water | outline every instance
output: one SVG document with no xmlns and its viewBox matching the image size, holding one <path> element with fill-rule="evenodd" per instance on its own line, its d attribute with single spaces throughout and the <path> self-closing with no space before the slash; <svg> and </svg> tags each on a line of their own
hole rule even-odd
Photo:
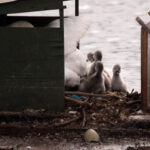
<svg viewBox="0 0 150 150">
<path fill-rule="evenodd" d="M 114 64 L 118 63 L 121 65 L 122 69 L 121 75 L 124 81 L 127 83 L 129 92 L 133 89 L 140 92 L 141 90 L 141 67 L 140 32 L 140 26 L 135 20 L 136 17 L 139 16 L 146 22 L 150 21 L 150 16 L 148 16 L 147 12 L 150 11 L 149 7 L 150 5 L 150 0 L 138 0 L 134 1 L 128 0 L 113 0 L 109 1 L 103 0 L 81 0 L 80 3 L 80 15 L 91 16 L 92 23 L 88 31 L 84 37 L 80 40 L 81 46 L 81 50 L 87 55 L 88 52 L 93 52 L 96 50 L 101 50 L 103 53 L 103 61 L 105 69 L 112 75 L 112 68 Z M 73 11 L 74 4 L 71 2 L 67 2 L 68 10 L 66 10 L 66 14 L 73 15 L 74 9 Z"/>
</svg>

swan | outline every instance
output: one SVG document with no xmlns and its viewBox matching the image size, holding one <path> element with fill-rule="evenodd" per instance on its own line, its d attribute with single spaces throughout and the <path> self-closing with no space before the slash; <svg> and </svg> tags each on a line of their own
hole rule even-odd
<svg viewBox="0 0 150 150">
<path fill-rule="evenodd" d="M 78 82 L 76 84 L 78 85 L 79 78 L 86 75 L 86 60 L 84 55 L 82 51 L 81 51 L 76 48 L 77 46 L 78 41 L 79 41 L 88 29 L 89 27 L 89 22 L 86 17 L 85 17 L 77 16 L 79 17 L 74 17 L 64 18 L 64 50 L 65 64 L 64 68 L 65 68 L 65 86 L 70 86 L 71 84 L 74 85 L 74 81 Z M 46 27 L 57 28 L 60 26 L 60 20 L 58 19 L 51 22 Z M 67 83 L 68 79 L 70 82 L 70 84 Z M 72 71 L 75 74 L 73 75 L 72 76 Z M 69 79 L 71 79 L 72 77 L 72 80 Z M 71 71 L 68 71 L 69 70 Z"/>
<path fill-rule="evenodd" d="M 89 22 L 90 22 L 88 17 L 82 16 L 77 16 L 79 17 L 70 16 L 72 17 L 64 18 L 64 55 L 71 53 L 76 50 L 77 43 L 83 36 L 88 29 L 90 24 Z M 57 19 L 49 23 L 46 27 L 55 28 L 61 27 L 60 26 L 60 19 Z"/>
<path fill-rule="evenodd" d="M 70 69 L 66 67 L 65 70 L 65 89 L 68 90 L 72 90 L 76 89 L 77 90 L 80 84 L 80 76 L 79 76 L 74 72 Z"/>
<path fill-rule="evenodd" d="M 125 92 L 127 92 L 127 87 L 123 80 L 121 79 L 120 74 L 121 70 L 121 66 L 118 64 L 117 64 L 113 66 L 113 75 L 111 83 L 111 87 L 112 91 Z"/>
<path fill-rule="evenodd" d="M 65 55 L 65 69 L 66 67 L 73 71 L 79 76 L 85 76 L 86 74 L 86 61 L 85 61 L 86 59 L 82 51 L 77 49 L 75 51 L 67 55 Z"/>
</svg>

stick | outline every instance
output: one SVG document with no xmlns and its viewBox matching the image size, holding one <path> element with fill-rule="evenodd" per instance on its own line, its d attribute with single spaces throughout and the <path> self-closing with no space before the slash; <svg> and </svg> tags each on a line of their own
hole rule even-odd
<svg viewBox="0 0 150 150">
<path fill-rule="evenodd" d="M 138 18 L 137 16 L 136 21 L 146 30 L 148 30 L 146 31 L 150 33 L 150 29 L 139 16 Z"/>
<path fill-rule="evenodd" d="M 82 111 L 83 116 L 82 127 L 85 127 L 86 121 L 86 117 L 85 108 L 83 108 Z"/>
<path fill-rule="evenodd" d="M 76 121 L 80 119 L 81 117 L 82 116 L 77 116 L 79 117 L 74 118 L 62 123 L 58 123 L 53 126 L 56 127 L 64 126 L 71 123 Z"/>
<path fill-rule="evenodd" d="M 87 101 L 83 101 L 77 100 L 67 96 L 63 97 L 65 98 L 65 100 L 73 102 L 80 105 L 86 105 L 91 106 Z"/>
<path fill-rule="evenodd" d="M 14 120 L 17 121 L 17 120 L 21 121 L 28 120 L 50 120 L 54 118 L 58 118 L 65 117 L 65 118 L 69 117 L 69 114 L 57 114 L 45 112 L 43 113 L 36 113 L 32 112 L 34 113 L 19 112 L 0 112 L 0 120 L 3 121 L 1 120 L 5 121 L 10 122 Z"/>
<path fill-rule="evenodd" d="M 73 94 L 83 96 L 85 96 L 90 97 L 88 96 L 93 97 L 102 97 L 106 98 L 110 97 L 121 98 L 121 97 L 113 93 L 105 94 L 96 94 L 90 93 L 80 92 L 76 91 L 78 92 L 70 91 L 65 91 L 64 94 L 66 95 Z"/>
<path fill-rule="evenodd" d="M 0 146 L 0 150 L 13 150 L 14 148 L 10 146 Z"/>
<path fill-rule="evenodd" d="M 127 105 L 131 105 L 137 103 L 141 103 L 141 100 L 134 100 L 132 101 L 126 102 Z"/>
</svg>

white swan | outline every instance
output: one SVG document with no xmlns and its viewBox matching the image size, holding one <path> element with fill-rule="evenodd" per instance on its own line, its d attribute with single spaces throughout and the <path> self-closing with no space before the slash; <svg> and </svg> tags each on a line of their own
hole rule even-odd
<svg viewBox="0 0 150 150">
<path fill-rule="evenodd" d="M 89 27 L 89 24 L 86 17 L 70 17 L 68 18 L 64 18 L 64 46 L 65 64 L 65 86 L 70 86 L 77 85 L 79 84 L 79 80 L 81 76 L 85 76 L 86 74 L 86 60 L 81 50 L 76 49 L 77 45 L 77 43 L 85 33 Z M 47 27 L 55 28 L 60 27 L 60 20 L 58 19 L 51 22 L 49 23 Z M 76 81 L 76 85 L 75 83 Z"/>
<path fill-rule="evenodd" d="M 65 68 L 65 86 L 69 87 L 70 88 L 79 87 L 80 83 L 80 76 L 79 76 L 74 72 L 70 69 L 66 67 Z"/>
<path fill-rule="evenodd" d="M 86 63 L 85 59 L 86 60 L 81 50 L 76 49 L 75 51 L 67 55 L 65 55 L 65 69 L 66 67 L 68 68 L 74 72 L 79 76 L 85 76 L 86 74 Z"/>
</svg>

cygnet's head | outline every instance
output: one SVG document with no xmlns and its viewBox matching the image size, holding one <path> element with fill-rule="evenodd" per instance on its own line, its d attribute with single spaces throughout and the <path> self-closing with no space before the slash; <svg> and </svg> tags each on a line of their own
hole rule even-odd
<svg viewBox="0 0 150 150">
<path fill-rule="evenodd" d="M 95 63 L 95 72 L 97 73 L 101 73 L 103 70 L 103 66 L 102 62 L 98 61 Z"/>
<path fill-rule="evenodd" d="M 94 53 L 88 53 L 87 56 L 87 60 L 86 61 L 94 62 L 92 61 L 94 61 L 93 54 Z"/>
<path fill-rule="evenodd" d="M 113 66 L 113 73 L 115 76 L 119 76 L 119 75 L 121 71 L 121 66 L 118 64 L 117 64 Z"/>
<path fill-rule="evenodd" d="M 100 52 L 99 50 L 95 52 L 93 56 L 95 61 L 101 61 L 102 59 L 102 55 L 101 50 Z"/>
</svg>

